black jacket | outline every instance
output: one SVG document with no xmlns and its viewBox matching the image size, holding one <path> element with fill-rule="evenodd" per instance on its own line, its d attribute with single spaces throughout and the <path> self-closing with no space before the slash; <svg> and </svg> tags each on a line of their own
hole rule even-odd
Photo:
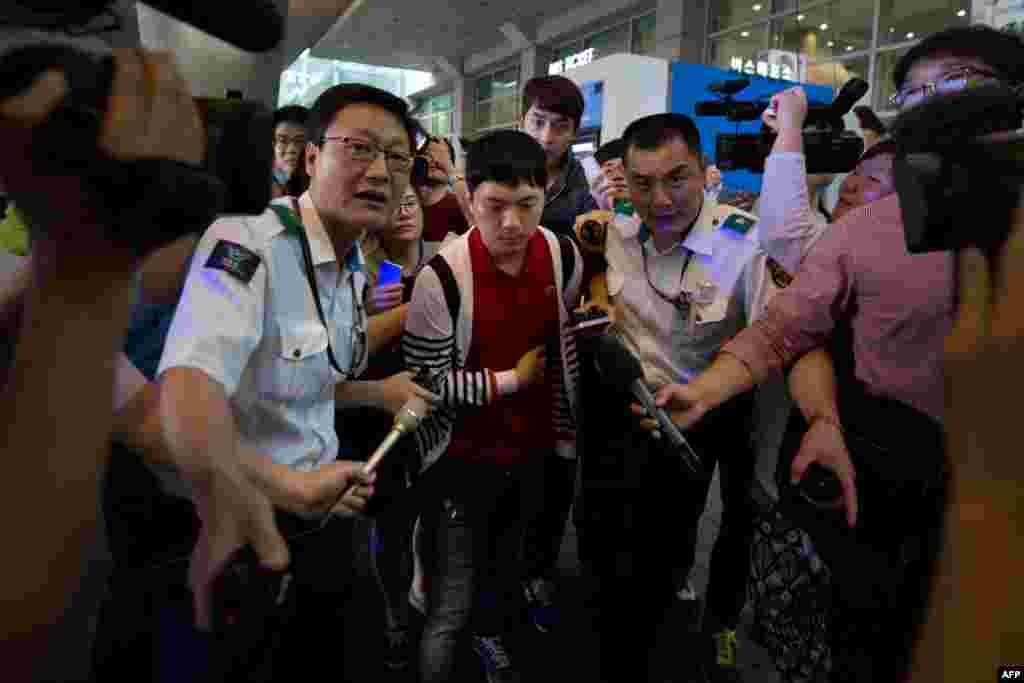
<svg viewBox="0 0 1024 683">
<path fill-rule="evenodd" d="M 545 194 L 545 205 L 540 224 L 558 235 L 565 235 L 576 240 L 573 228 L 578 216 L 598 208 L 591 194 L 588 182 L 583 167 L 569 151 L 567 161 L 563 166 L 560 177 Z"/>
</svg>

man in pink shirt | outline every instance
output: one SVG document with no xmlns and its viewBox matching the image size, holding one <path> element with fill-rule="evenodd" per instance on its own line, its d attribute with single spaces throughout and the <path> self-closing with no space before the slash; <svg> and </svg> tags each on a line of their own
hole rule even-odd
<svg viewBox="0 0 1024 683">
<path fill-rule="evenodd" d="M 773 300 L 766 315 L 725 346 L 713 365 L 687 385 L 668 385 L 659 392 L 659 402 L 674 411 L 674 421 L 686 428 L 698 422 L 710 409 L 770 378 L 813 349 L 830 344 L 837 329 L 852 339 L 853 375 L 871 401 L 908 406 L 915 412 L 940 424 L 943 418 L 944 392 L 942 368 L 943 346 L 954 317 L 954 256 L 950 253 L 909 254 L 907 250 L 898 195 L 893 195 L 849 212 L 826 232 L 808 256 L 793 283 Z M 1016 84 L 1024 81 L 1024 46 L 1018 38 L 983 26 L 954 28 L 930 37 L 906 53 L 893 74 L 897 93 L 893 103 L 907 109 L 938 93 L 951 93 L 977 82 L 1001 81 Z M 795 484 L 813 461 L 833 471 L 840 481 L 850 527 L 857 523 L 856 477 L 844 437 L 844 422 L 851 416 L 840 412 L 835 379 L 828 363 L 820 366 L 796 397 L 810 425 L 791 475 Z M 860 643 L 865 652 L 877 647 L 877 655 L 858 680 L 898 680 L 906 668 L 910 633 L 918 619 L 928 580 L 927 572 L 919 572 L 917 580 L 906 581 L 907 605 L 893 607 L 889 627 L 871 643 Z M 925 461 L 936 454 L 907 449 L 906 456 L 921 462 L 921 477 L 927 477 Z M 857 675 L 854 671 L 838 671 L 834 661 L 833 672 L 841 676 Z M 877 427 L 898 432 L 901 425 L 885 424 Z M 908 573 L 922 566 L 910 564 Z M 938 517 L 929 526 L 940 527 Z"/>
</svg>

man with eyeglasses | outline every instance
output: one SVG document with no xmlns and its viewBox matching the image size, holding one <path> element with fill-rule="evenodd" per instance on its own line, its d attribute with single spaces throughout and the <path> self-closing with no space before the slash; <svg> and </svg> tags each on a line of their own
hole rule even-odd
<svg viewBox="0 0 1024 683">
<path fill-rule="evenodd" d="M 308 108 L 298 105 L 292 105 L 280 108 L 274 112 L 273 123 L 273 136 L 274 158 L 272 174 L 272 194 L 274 198 L 290 195 L 289 184 L 297 172 L 301 173 L 305 170 L 298 168 L 306 142 L 306 123 L 309 113 Z"/>
<path fill-rule="evenodd" d="M 173 452 L 233 451 L 238 443 L 268 456 L 265 461 L 243 456 L 242 469 L 256 471 L 271 484 L 291 471 L 312 472 L 344 456 L 355 459 L 335 429 L 335 403 L 375 406 L 394 414 L 413 396 L 436 400 L 404 373 L 376 382 L 353 382 L 365 368 L 368 357 L 400 333 L 405 307 L 368 319 L 363 305 L 365 282 L 358 239 L 365 231 L 378 232 L 390 227 L 398 201 L 409 183 L 417 125 L 409 116 L 405 102 L 388 93 L 366 85 L 342 84 L 320 95 L 309 114 L 306 165 L 312 185 L 300 198 L 278 198 L 259 218 L 221 218 L 206 231 L 196 251 L 158 370 L 163 428 Z M 281 670 L 274 671 L 267 651 L 253 652 L 260 671 L 232 671 L 230 675 L 311 677 L 322 672 L 323 662 L 311 654 L 336 651 L 350 571 L 351 521 L 337 518 L 359 513 L 373 492 L 373 479 L 359 474 L 352 479 L 355 487 L 320 518 L 309 520 L 278 512 L 277 523 L 289 543 L 293 617 L 268 628 L 282 640 Z M 238 545 L 239 530 L 219 525 L 202 504 L 204 491 L 193 492 L 203 522 L 191 570 L 199 628 L 210 628 L 210 585 Z"/>
<path fill-rule="evenodd" d="M 416 189 L 423 209 L 423 241 L 429 257 L 435 253 L 447 237 L 465 234 L 469 229 L 470 221 L 465 177 L 455 171 L 455 149 L 450 141 L 429 135 L 417 154 L 428 164 L 426 176 Z"/>
<path fill-rule="evenodd" d="M 608 387 L 586 391 L 582 486 L 588 568 L 598 582 L 603 680 L 663 680 L 685 666 L 706 665 L 724 676 L 736 675 L 736 627 L 744 599 L 753 508 L 750 493 L 754 464 L 750 443 L 751 402 L 744 399 L 723 407 L 708 424 L 688 435 L 704 466 L 691 476 L 677 453 L 642 431 L 628 411 L 632 398 Z M 653 389 L 694 376 L 709 365 L 721 346 L 747 325 L 774 290 L 757 238 L 754 216 L 706 196 L 699 132 L 692 120 L 683 114 L 660 114 L 633 121 L 623 135 L 625 173 L 636 217 L 618 217 L 606 236 L 607 288 L 596 293 L 595 303 L 614 312 L 613 330 L 641 363 L 645 380 Z M 689 602 L 694 598 L 685 580 L 694 562 L 698 527 L 716 464 L 719 468 L 723 505 L 721 529 L 713 552 L 700 652 L 689 660 L 676 663 L 671 672 L 661 671 L 650 659 L 662 623 L 678 597 Z"/>
<path fill-rule="evenodd" d="M 898 193 L 846 213 L 814 246 L 792 284 L 772 302 L 766 315 L 725 347 L 713 365 L 687 384 L 672 384 L 659 392 L 659 402 L 674 411 L 673 420 L 688 429 L 718 405 L 768 379 L 806 353 L 848 335 L 852 338 L 852 364 L 837 356 L 835 366 L 853 365 L 838 378 L 830 363 L 818 363 L 812 372 L 801 372 L 800 386 L 791 388 L 809 425 L 787 479 L 799 483 L 811 462 L 833 471 L 841 484 L 847 524 L 856 530 L 861 504 L 845 431 L 853 423 L 865 423 L 864 415 L 878 414 L 869 436 L 884 446 L 908 431 L 910 415 L 923 433 L 940 432 L 944 416 L 943 346 L 954 316 L 954 258 L 950 252 L 911 254 L 907 252 Z M 830 620 L 845 632 L 833 634 L 833 681 L 899 680 L 906 675 L 915 627 L 921 622 L 941 521 L 930 500 L 893 512 L 893 526 L 909 529 L 906 537 L 877 532 L 865 541 L 888 549 L 900 575 L 899 600 L 880 612 L 857 613 L 857 605 L 843 605 L 843 597 L 861 582 L 855 559 L 834 567 L 834 571 L 850 570 L 845 577 L 834 576 L 833 610 L 843 609 Z M 895 66 L 893 103 L 906 109 L 994 78 L 1014 85 L 1024 82 L 1024 46 L 1019 37 L 982 26 L 953 28 L 931 36 L 910 49 Z M 918 445 L 888 449 L 893 459 L 912 458 L 919 463 L 922 482 L 942 477 L 923 464 L 941 458 L 939 450 Z M 898 466 L 872 461 L 872 469 Z M 900 410 L 878 411 L 880 404 Z"/>
</svg>

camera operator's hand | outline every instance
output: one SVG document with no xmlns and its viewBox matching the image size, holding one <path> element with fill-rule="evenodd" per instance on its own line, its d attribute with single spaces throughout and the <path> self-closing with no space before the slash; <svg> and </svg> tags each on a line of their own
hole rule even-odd
<svg viewBox="0 0 1024 683">
<path fill-rule="evenodd" d="M 614 324 L 616 318 L 615 307 L 609 300 L 602 300 L 592 299 L 584 304 L 577 310 L 578 312 L 589 313 L 593 311 L 599 311 L 607 315 L 611 324 Z"/>
<path fill-rule="evenodd" d="M 802 129 L 808 112 L 808 104 L 806 94 L 803 88 L 798 85 L 775 94 L 771 99 L 769 106 L 762 115 L 763 122 L 774 131 L 781 134 L 786 131 L 799 133 Z"/>
<path fill-rule="evenodd" d="M 43 248 L 68 278 L 99 271 L 131 272 L 145 255 L 122 246 L 116 246 L 104 238 L 96 216 L 82 201 L 83 187 L 80 177 L 47 175 L 39 172 L 32 162 L 33 131 L 63 103 L 69 87 L 62 71 L 53 69 L 42 73 L 25 92 L 0 102 L 0 142 L 5 150 L 5 162 L 0 167 L 0 182 L 16 200 L 37 231 L 36 249 Z M 100 150 L 117 160 L 166 159 L 194 164 L 200 163 L 204 157 L 205 136 L 198 112 L 186 84 L 178 72 L 171 54 L 137 50 L 115 50 L 115 68 L 107 112 L 101 127 L 98 143 Z M 77 263 L 80 272 L 67 272 Z"/>
<path fill-rule="evenodd" d="M 517 379 L 519 384 L 519 388 L 523 388 L 543 381 L 545 375 L 546 363 L 545 347 L 542 345 L 534 348 L 529 351 L 520 358 L 515 369 Z"/>
</svg>

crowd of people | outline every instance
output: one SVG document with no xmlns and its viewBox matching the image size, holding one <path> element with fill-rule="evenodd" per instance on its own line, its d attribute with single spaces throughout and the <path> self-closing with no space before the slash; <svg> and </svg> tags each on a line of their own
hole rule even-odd
<svg viewBox="0 0 1024 683">
<path fill-rule="evenodd" d="M 908 253 L 893 170 L 898 148 L 871 110 L 857 108 L 866 149 L 828 207 L 822 191 L 834 178 L 806 174 L 803 131 L 809 104 L 800 86 L 776 93 L 762 119 L 775 135 L 758 200 L 734 206 L 690 116 L 667 112 L 638 119 L 595 152 L 600 172 L 590 180 L 572 150 L 585 106 L 579 87 L 562 75 L 533 78 L 523 86 L 521 129 L 484 133 L 460 159 L 451 141 L 426 134 L 401 99 L 368 85 L 344 84 L 326 90 L 311 108 L 285 107 L 274 114 L 271 204 L 261 216 L 223 216 L 203 231 L 144 252 L 110 244 L 77 179 L 37 173 L 31 162 L 32 131 L 67 88 L 59 71 L 50 71 L 19 97 L 0 103 L 0 132 L 12 154 L 0 177 L 13 202 L 4 225 L 1 309 L 9 487 L 0 518 L 20 561 L 9 562 L 4 591 L 5 657 L 17 680 L 29 680 L 96 527 L 97 490 L 115 567 L 93 645 L 94 679 L 272 681 L 324 674 L 318 656 L 338 647 L 334 622 L 351 616 L 354 518 L 370 517 L 370 560 L 385 610 L 381 666 L 432 683 L 451 681 L 460 644 L 469 643 L 489 683 L 514 683 L 525 678 L 509 634 L 524 609 L 533 628 L 551 638 L 565 627 L 556 566 L 572 513 L 582 572 L 593 580 L 601 681 L 664 681 L 651 653 L 669 609 L 699 599 L 692 581 L 700 521 L 717 469 L 723 509 L 692 658 L 708 681 L 740 681 L 737 631 L 744 606 L 753 606 L 756 630 L 784 682 L 986 680 L 1017 643 L 1019 468 L 1007 451 L 1013 403 L 997 394 L 1024 368 L 1021 317 L 1024 227 L 1016 224 L 1001 254 Z M 160 55 L 119 51 L 103 150 L 116 159 L 150 155 L 196 164 L 202 155 L 196 111 L 171 61 Z M 939 32 L 907 51 L 894 68 L 895 105 L 907 109 L 981 82 L 1024 83 L 1024 45 L 1017 37 L 981 26 Z M 605 336 L 638 361 L 644 382 L 699 456 L 694 472 L 632 389 L 594 358 Z M 426 404 L 429 410 L 372 473 L 363 465 L 408 406 Z M 754 499 L 756 470 L 765 465 L 776 474 L 766 502 Z M 605 313 L 607 325 L 580 331 L 580 313 Z M 810 486 L 835 481 L 836 491 L 823 499 Z M 422 613 L 422 632 L 413 632 L 411 608 Z"/>
</svg>

